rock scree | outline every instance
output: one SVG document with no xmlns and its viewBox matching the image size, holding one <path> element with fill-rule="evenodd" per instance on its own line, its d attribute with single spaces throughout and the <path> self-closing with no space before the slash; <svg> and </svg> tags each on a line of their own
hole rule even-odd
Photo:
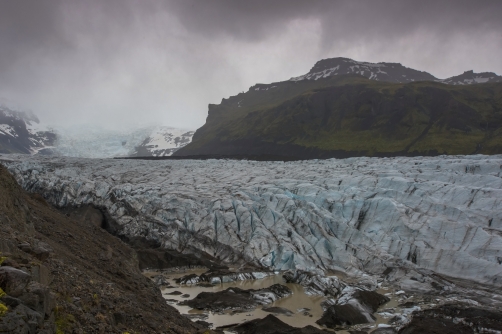
<svg viewBox="0 0 502 334">
<path fill-rule="evenodd" d="M 177 310 L 166 304 L 159 290 L 152 281 L 142 275 L 138 265 L 137 255 L 130 247 L 95 224 L 92 220 L 76 221 L 47 204 L 39 195 L 29 194 L 24 191 L 4 166 L 0 165 L 0 272 L 0 332 L 25 334 L 44 333 L 147 333 L 194 333 L 208 328 L 180 316 Z"/>
</svg>

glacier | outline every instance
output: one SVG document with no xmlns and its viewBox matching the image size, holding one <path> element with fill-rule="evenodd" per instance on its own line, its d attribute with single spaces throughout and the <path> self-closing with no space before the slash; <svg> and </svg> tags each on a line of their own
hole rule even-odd
<svg viewBox="0 0 502 334">
<path fill-rule="evenodd" d="M 319 273 L 342 272 L 352 275 L 380 274 L 389 268 L 402 267 L 433 271 L 444 276 L 465 279 L 492 286 L 502 287 L 502 156 L 459 156 L 331 159 L 290 162 L 266 162 L 226 160 L 169 160 L 155 161 L 71 158 L 67 157 L 8 155 L 0 158 L 26 190 L 41 193 L 49 202 L 58 207 L 92 205 L 106 210 L 113 219 L 116 233 L 126 237 L 140 237 L 159 242 L 164 248 L 190 252 L 205 252 L 227 263 L 252 263 L 275 270 L 306 270 Z"/>
<path fill-rule="evenodd" d="M 63 156 L 83 158 L 107 158 L 133 156 L 170 156 L 178 149 L 188 144 L 191 140 L 194 133 L 193 131 L 174 128 L 165 126 L 149 126 L 115 129 L 108 129 L 91 124 L 83 125 L 63 127 L 56 127 L 57 139 L 54 149 L 53 147 L 54 154 Z"/>
</svg>

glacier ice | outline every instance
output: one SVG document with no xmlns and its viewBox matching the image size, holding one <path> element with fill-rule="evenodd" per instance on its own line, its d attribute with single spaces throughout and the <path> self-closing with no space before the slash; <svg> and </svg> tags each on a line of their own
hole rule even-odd
<svg viewBox="0 0 502 334">
<path fill-rule="evenodd" d="M 11 155 L 5 163 L 25 189 L 42 193 L 47 200 L 57 206 L 90 204 L 107 209 L 118 225 L 118 233 L 128 237 L 140 236 L 160 242 L 163 247 L 186 251 L 203 251 L 229 263 L 249 261 L 276 270 L 300 269 L 314 272 L 341 271 L 354 275 L 383 272 L 386 268 L 404 266 L 431 270 L 442 275 L 466 279 L 502 287 L 502 156 L 461 156 L 333 159 L 292 162 L 269 162 L 214 160 L 155 161 L 69 158 L 65 157 L 28 157 Z"/>
<path fill-rule="evenodd" d="M 108 158 L 130 156 L 169 156 L 177 150 L 190 142 L 194 132 L 192 131 L 163 126 L 148 126 L 132 128 L 115 129 L 108 129 L 94 125 L 78 125 L 80 126 L 58 127 L 56 131 L 58 137 L 55 148 L 53 150 L 55 154 L 63 156 L 85 158 Z"/>
</svg>

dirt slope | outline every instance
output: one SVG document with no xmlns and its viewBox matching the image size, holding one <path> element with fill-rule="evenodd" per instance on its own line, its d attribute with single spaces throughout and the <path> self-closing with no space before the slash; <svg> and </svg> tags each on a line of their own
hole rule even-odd
<svg viewBox="0 0 502 334">
<path fill-rule="evenodd" d="M 0 249 L 3 261 L 0 270 L 0 315 L 0 332 L 25 333 L 194 333 L 204 329 L 182 316 L 177 311 L 166 304 L 158 288 L 140 273 L 136 252 L 127 245 L 98 226 L 94 225 L 91 220 L 77 222 L 48 205 L 40 196 L 25 193 L 4 167 L 0 165 Z"/>
</svg>

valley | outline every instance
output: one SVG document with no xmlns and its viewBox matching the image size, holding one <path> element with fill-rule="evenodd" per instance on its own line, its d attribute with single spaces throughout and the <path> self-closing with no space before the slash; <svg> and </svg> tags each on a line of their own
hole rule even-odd
<svg viewBox="0 0 502 334">
<path fill-rule="evenodd" d="M 251 1 L 225 0 L 14 0 L 0 3 L 0 334 L 502 334 L 502 33 L 502 1 L 404 0 L 297 0 Z"/>
<path fill-rule="evenodd" d="M 292 283 L 297 295 L 312 294 L 330 302 L 323 309 L 353 304 L 365 318 L 374 313 L 377 317 L 396 318 L 390 325 L 395 330 L 406 329 L 411 320 L 395 307 L 364 306 L 357 298 L 358 291 L 373 293 L 376 289 L 384 299 L 386 289 L 403 304 L 420 307 L 407 312 L 438 312 L 440 318 L 451 304 L 463 312 L 479 307 L 497 310 L 502 306 L 501 283 L 501 253 L 502 158 L 498 156 L 461 156 L 335 159 L 288 162 L 269 162 L 225 160 L 166 160 L 160 161 L 68 158 L 44 156 L 7 155 L 0 158 L 26 190 L 40 194 L 53 205 L 61 209 L 90 205 L 103 211 L 107 217 L 103 228 L 126 241 L 154 246 L 157 253 L 177 251 L 223 266 L 231 266 L 234 273 L 208 274 L 228 282 L 246 277 L 246 272 L 276 271 L 279 275 L 261 280 L 235 284 L 246 288 L 266 286 L 267 282 Z M 203 280 L 191 278 L 195 287 L 179 288 L 191 298 L 209 288 L 213 293 L 234 285 L 210 287 Z M 216 327 L 246 317 L 209 315 L 201 316 Z M 164 296 L 183 313 L 194 314 L 169 296 L 164 288 Z M 329 320 L 336 329 L 353 328 L 334 324 L 341 320 Z M 262 316 L 263 311 L 244 312 Z M 313 321 L 319 321 L 320 313 L 316 311 Z M 180 286 L 171 280 L 167 286 Z M 287 324 L 289 318 L 278 317 Z"/>
</svg>

